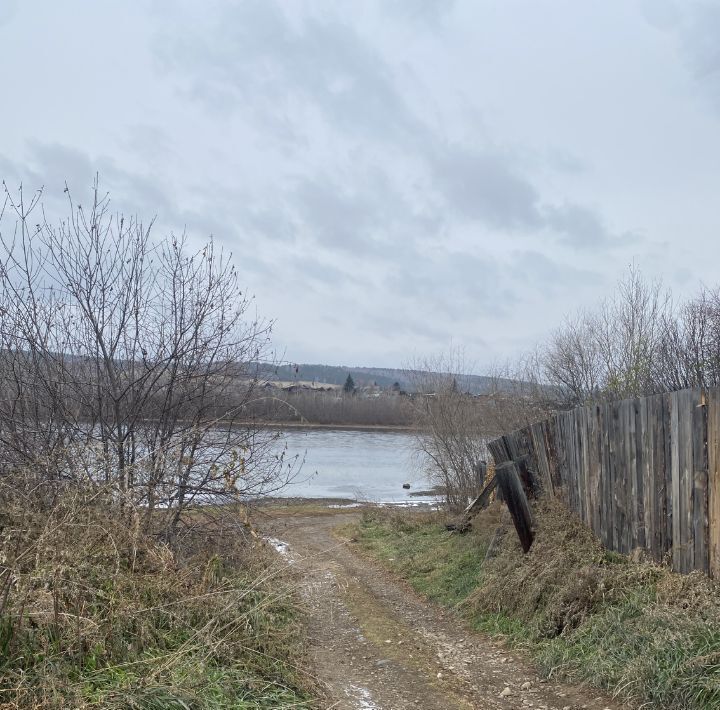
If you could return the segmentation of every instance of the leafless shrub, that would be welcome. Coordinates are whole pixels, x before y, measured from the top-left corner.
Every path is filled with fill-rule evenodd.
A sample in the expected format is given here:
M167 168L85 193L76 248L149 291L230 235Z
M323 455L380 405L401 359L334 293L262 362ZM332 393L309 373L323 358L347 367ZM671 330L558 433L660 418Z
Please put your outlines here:
M462 352L454 350L437 357L413 364L408 370L415 392L413 398L416 426L416 449L431 481L443 491L449 506L454 509L463 508L472 496L477 494L484 482L485 466L488 456L486 444L487 431L483 429L476 400L473 396L466 393L462 373L466 371Z
M151 225L112 213L96 182L90 207L74 204L68 192L68 217L53 225L41 210L39 192L27 203L21 190L16 197L7 188L0 216L0 314L0 471L32 471L32 486L43 486L51 498L64 480L113 485L118 501L143 508L148 521L157 509L163 510L168 531L174 531L182 511L190 505L230 494L253 495L278 488L292 472L266 435L241 425L243 405L254 396L258 378L248 363L260 362L267 348L271 325L251 315L251 300L242 292L233 263L212 241L192 253L184 235L153 243Z

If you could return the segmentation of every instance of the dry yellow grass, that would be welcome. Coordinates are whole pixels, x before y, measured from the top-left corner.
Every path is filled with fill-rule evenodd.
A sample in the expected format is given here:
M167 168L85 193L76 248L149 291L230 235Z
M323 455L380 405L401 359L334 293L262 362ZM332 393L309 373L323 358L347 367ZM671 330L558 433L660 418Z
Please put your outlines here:
M213 525L195 520L170 543L141 530L139 516L118 507L94 490L74 487L49 507L37 499L21 498L4 489L0 539L0 702L7 708L48 708L133 707L152 708L225 707L254 708L309 704L311 683L302 670L303 631L298 614L295 586L287 570L260 540L246 534L247 526L230 508L215 512Z

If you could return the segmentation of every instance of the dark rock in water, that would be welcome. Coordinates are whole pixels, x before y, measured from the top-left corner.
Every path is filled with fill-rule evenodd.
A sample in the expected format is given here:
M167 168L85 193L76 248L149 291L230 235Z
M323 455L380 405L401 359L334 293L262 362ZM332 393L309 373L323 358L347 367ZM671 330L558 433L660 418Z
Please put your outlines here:
M410 483L405 483L402 485L403 489L410 489L411 486Z

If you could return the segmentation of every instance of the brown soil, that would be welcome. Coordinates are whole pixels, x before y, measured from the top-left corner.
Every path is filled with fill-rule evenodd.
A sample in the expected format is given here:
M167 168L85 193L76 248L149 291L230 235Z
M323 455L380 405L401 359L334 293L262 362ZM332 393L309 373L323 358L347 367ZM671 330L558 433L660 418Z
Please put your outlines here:
M623 707L592 689L565 685L539 678L529 661L499 642L473 632L452 614L418 597L409 587L354 549L353 543L336 532L337 528L358 520L359 512L341 513L332 516L312 514L264 520L263 532L289 545L283 551L300 576L308 605L311 670L327 692L322 708L397 710L416 707L428 710L448 710L456 708L529 708L551 710L599 710Z

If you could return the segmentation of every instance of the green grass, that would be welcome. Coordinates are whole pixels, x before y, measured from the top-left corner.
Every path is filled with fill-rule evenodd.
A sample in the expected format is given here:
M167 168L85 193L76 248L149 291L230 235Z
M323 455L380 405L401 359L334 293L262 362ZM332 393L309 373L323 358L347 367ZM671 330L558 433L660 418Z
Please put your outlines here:
M452 606L462 601L479 584L484 550L471 538L451 534L434 521L429 523L427 518L419 516L415 518L400 516L392 518L371 512L364 515L360 540L363 547L387 563L402 576L407 579L416 590L432 600L444 605Z
M511 645L529 650L544 674L573 681L584 681L617 695L637 707L706 710L720 708L720 596L717 586L700 574L681 576L657 565L632 563L624 556L604 550L590 532L556 505L548 504L536 511L538 527L535 543L529 554L523 555L511 526L500 542L496 553L483 563L488 544L496 528L498 511L486 511L475 522L475 531L463 536L445 532L442 517L377 512L366 514L354 534L362 548L380 559L421 593L440 604L454 608L474 629L492 635L503 635Z

